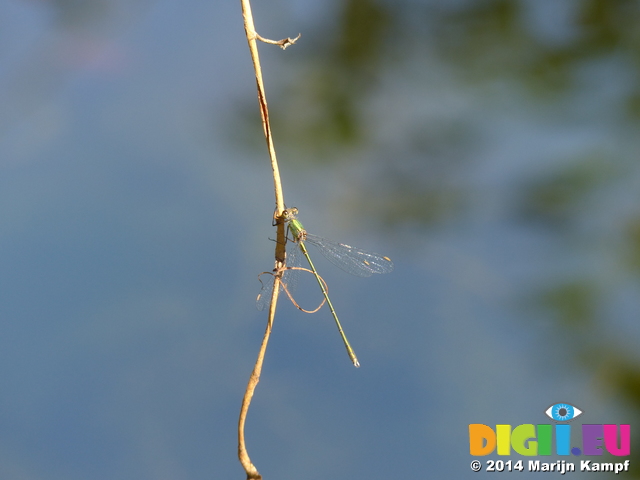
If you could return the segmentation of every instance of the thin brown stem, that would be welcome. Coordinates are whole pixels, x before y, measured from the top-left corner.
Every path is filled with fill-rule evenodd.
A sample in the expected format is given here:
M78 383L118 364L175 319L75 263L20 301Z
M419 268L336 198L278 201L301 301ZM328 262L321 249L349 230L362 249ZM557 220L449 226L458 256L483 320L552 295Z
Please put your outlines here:
M274 284L266 329L254 368L252 372L244 395L240 413L238 427L238 454L239 460L245 470L248 479L254 480L262 478L258 471L251 461L246 448L244 430L247 414L252 397L259 380L269 338L272 330L280 287L282 271L286 266L286 259L285 246L286 242L285 227L282 217L285 206L277 160L270 125L266 95L263 82L256 40L278 45L284 49L297 41L300 35L294 39L289 38L278 41L274 41L263 38L256 32L249 0L241 0L245 31L254 68L257 87L258 101L264 133L271 162L273 176L276 208L274 214L274 218L277 229L277 238L275 250L275 271L277 272Z
M251 461L246 448L244 432L244 428L248 411L252 397L259 381L262 367L268 343L272 329L280 287L280 275L275 275L274 284L269 312L267 325L259 351L257 359L249 380L243 399L239 418L238 431L238 458L246 473L248 480L261 480L262 478L257 469Z
M263 39L256 32L254 24L249 0L241 0L244 22L245 31L253 63L257 85L258 95L258 99L264 132L271 161L272 170L273 170L274 187L276 199L276 212L278 218L284 209L284 202L278 165L270 126L267 103L256 39Z

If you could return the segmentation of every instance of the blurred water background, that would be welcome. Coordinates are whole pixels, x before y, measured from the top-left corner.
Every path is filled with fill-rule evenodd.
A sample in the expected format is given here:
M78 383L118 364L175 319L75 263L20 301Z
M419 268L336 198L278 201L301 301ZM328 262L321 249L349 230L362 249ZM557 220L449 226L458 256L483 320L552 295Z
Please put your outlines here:
M255 25L262 36L277 39L302 33L299 43L285 51L263 44L260 49L287 205L297 207L308 231L393 257L395 272L366 279L349 277L315 255L362 368L352 368L327 309L308 316L281 302L263 373L247 421L248 452L265 479L440 478L478 478L469 468L468 424L551 423L542 413L553 403L569 401L584 411L583 423L631 423L633 437L640 407L640 166L640 2L629 0L404 0L254 1ZM259 273L273 267L273 188L239 2L152 0L0 0L0 478L25 480L245 478L236 456L236 426L240 403L265 326L266 314L255 309ZM313 303L312 288L301 297Z

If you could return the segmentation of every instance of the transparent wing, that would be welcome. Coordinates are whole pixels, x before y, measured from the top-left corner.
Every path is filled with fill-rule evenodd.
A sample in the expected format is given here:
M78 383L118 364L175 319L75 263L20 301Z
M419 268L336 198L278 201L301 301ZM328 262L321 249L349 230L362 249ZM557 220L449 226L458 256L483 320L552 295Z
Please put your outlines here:
M301 252L297 244L289 241L287 248L287 254L286 263L287 267L300 267L302 262L301 256ZM287 269L283 275L283 281L287 286L289 293L293 294L298 284L300 270L294 269Z
M259 311L263 311L270 305L274 283L274 274L271 272L264 272L259 278L262 284L262 288L256 300L256 306ZM282 283L286 284L288 292L291 294L296 290L300 270L294 269L287 269L283 274L282 279ZM299 254L300 250L297 244L290 242L287 247L287 267L300 267L301 258ZM282 284L280 287L282 293Z
M271 299L274 285L274 275L270 272L265 272L259 275L259 279L262 284L262 287L256 299L256 308L260 311L265 310L270 304Z
M394 268L393 262L387 257L374 253L364 251L352 246L336 242L311 234L306 233L306 242L315 246L332 263L346 272L361 277L368 277L375 273L382 274L391 272Z

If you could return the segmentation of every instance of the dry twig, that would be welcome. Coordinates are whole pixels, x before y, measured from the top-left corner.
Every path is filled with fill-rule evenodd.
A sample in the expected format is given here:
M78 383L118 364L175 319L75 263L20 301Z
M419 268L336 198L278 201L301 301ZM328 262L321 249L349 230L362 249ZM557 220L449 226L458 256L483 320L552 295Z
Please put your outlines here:
M266 350L273 324L281 282L282 273L286 266L285 243L285 226L281 216L285 207L277 160L271 132L265 91L262 76L256 40L280 46L284 49L293 44L299 39L300 35L293 39L287 38L279 41L267 40L256 33L249 0L241 0L245 31L254 67L258 94L258 100L264 132L270 157L273 175L276 204L276 210L274 214L275 224L277 228L277 237L275 251L275 275L267 325L254 368L252 372L244 395L239 418L238 429L238 454L239 460L245 470L248 480L257 480L262 478L258 471L251 461L246 448L244 430L248 409L254 392L259 380Z

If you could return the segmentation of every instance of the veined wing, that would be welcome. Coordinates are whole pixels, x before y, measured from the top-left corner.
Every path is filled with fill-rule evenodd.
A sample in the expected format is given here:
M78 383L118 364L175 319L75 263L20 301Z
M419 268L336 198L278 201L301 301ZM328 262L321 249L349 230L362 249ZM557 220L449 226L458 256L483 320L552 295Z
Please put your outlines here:
M308 233L306 235L306 242L316 246L325 257L332 263L346 272L361 277L368 277L375 273L382 274L391 272L394 268L393 262L387 257L374 253L365 251L349 245L336 242Z
M262 284L262 288L256 300L256 308L260 311L265 310L270 304L273 290L275 275L271 272L265 272L260 279ZM297 286L299 274L300 270L287 268L283 273L280 288L282 293L282 284L284 283L287 287L289 294L293 294ZM300 250L297 244L290 242L287 247L287 267L299 267L301 262L300 254Z
M274 285L274 281L275 277L273 273L269 272L264 272L258 277L262 285L262 287L256 299L256 308L260 311L265 310L270 304Z

